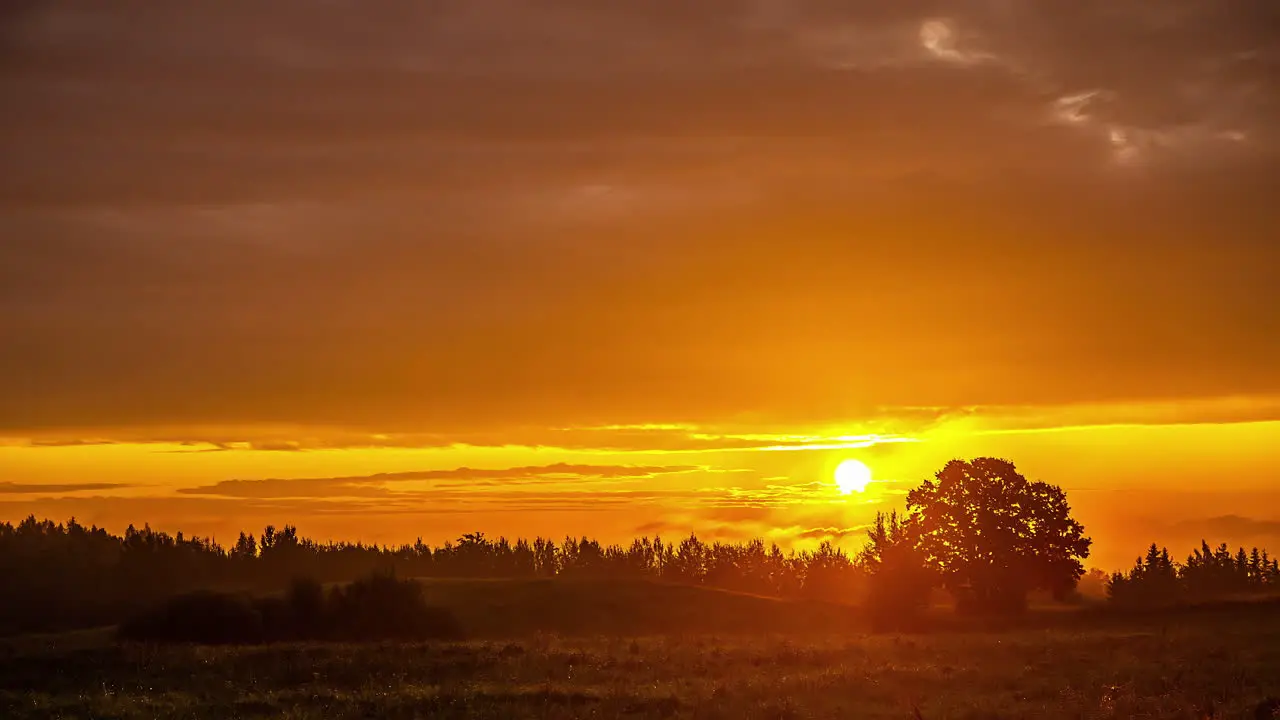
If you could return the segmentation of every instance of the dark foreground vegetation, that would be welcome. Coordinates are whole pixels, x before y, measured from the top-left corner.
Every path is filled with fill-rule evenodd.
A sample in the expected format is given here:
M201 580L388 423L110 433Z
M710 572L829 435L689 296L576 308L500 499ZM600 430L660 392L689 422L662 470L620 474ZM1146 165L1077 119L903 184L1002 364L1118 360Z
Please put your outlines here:
M247 594L202 590L178 595L120 625L120 637L138 641L242 645L290 641L355 641L461 639L461 629L450 611L427 604L420 583L383 574L375 574L350 584L326 590L316 581L295 580L283 597L251 597Z
M197 644L220 645L304 642L342 642L394 640L525 639L548 633L564 637L723 634L786 634L824 632L859 632L874 629L868 618L849 605L802 600L788 600L648 580L551 578L547 579L447 579L399 580L378 575L347 586L337 585L318 592L310 581L299 581L286 592L257 597L237 592L193 591L153 606L120 625L117 635L121 640L163 644ZM918 630L943 629L957 617L942 610L916 626ZM1035 623L1044 619L1034 614L1022 619Z
M109 633L89 633L0 641L0 717L18 720L55 717L112 720L187 718L390 718L615 718L834 719L1037 718L1272 718L1280 688L1280 608L1263 603L1134 615L1126 619L1067 610L1070 623L992 633L862 634L840 627L820 628L823 620L798 602L745 598L774 604L775 615L812 618L812 625L786 633L727 633L570 637L543 634L520 638L449 643L305 644L235 647L114 643ZM747 597L706 589L670 588L732 602ZM428 585L450 593L483 583L437 581ZM507 581L537 588L562 581ZM742 613L746 607L715 612L706 604L708 615Z
M506 579L660 580L667 583L711 587L785 598L848 600L863 587L865 575L855 558L827 543L816 551L787 552L758 540L744 544L705 543L694 535L672 543L659 538L639 538L628 546L606 545L587 538L517 540L493 539L476 532L434 548L422 542L396 547L340 542L319 542L300 536L294 527L266 528L260 536L245 534L229 549L207 540L130 527L121 537L76 522L58 523L30 518L16 525L0 524L0 575L13 582L0 596L0 633L41 632L113 624L176 595L213 588L259 594L283 591L291 578L308 577L325 584L345 583L376 573L431 579L501 578Z
M121 537L72 521L62 524L30 518L16 525L0 524L0 576L9 582L0 596L0 633L42 632L116 624L182 594L174 603L205 604L219 613L264 618L263 639L343 636L330 606L324 607L329 626L302 636L275 619L269 602L238 595L209 595L208 590L259 595L283 592L291 578L313 578L318 583L348 583L373 573L422 578L477 578L644 581L718 589L783 599L856 605L881 628L908 628L940 592L967 615L1018 615L1035 592L1064 601L1078 598L1081 576L1120 606L1151 607L1252 594L1265 595L1280 591L1280 565L1264 551L1202 547L1180 566L1155 547L1126 575L1084 574L1091 541L1071 515L1064 491L1054 485L1026 480L1007 460L953 461L908 495L906 512L877 517L860 553L850 554L826 542L814 551L788 552L759 540L742 543L703 542L695 534L674 542L641 537L626 545L605 545L589 538L494 540L476 532L434 548L422 542L394 547L312 540L299 535L293 526L268 527L259 535L242 533L231 548L206 540L130 527Z

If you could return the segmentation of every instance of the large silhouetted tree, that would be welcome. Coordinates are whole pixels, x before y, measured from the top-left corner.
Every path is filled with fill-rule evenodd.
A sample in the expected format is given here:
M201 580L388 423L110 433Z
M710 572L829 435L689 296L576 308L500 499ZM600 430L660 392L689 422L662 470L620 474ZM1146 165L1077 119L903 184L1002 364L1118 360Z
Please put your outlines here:
M1089 556L1091 540L1084 535L1084 527L1072 518L1065 494L1058 486L1027 480L1010 461L992 458L979 458L969 461L954 460L907 496L908 510L918 536L917 546L946 588L958 597L964 608L982 612L1006 612L1024 609L1029 591L1044 590L1063 598L1074 588L1084 570L1081 560Z

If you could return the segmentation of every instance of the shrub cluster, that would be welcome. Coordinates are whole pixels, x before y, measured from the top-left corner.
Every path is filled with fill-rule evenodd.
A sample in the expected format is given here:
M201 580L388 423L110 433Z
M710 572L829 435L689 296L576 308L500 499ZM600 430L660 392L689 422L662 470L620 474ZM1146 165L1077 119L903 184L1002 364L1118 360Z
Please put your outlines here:
M123 639L150 642L212 644L253 644L290 641L355 641L459 639L463 633L452 613L426 603L419 583L379 572L358 581L326 591L318 582L307 579L294 580L284 596L254 597L247 594L201 590L180 594L120 625L119 634Z

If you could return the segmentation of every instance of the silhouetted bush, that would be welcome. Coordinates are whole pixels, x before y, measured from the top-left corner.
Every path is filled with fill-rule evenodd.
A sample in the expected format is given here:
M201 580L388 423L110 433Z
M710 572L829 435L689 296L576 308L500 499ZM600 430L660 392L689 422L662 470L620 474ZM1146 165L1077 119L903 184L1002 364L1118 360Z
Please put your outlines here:
M899 566L887 566L880 571L869 585L864 610L877 627L887 629L906 629L915 626L928 607L934 588L933 575L921 567Z
M302 626L294 616L286 600L279 597L269 596L254 599L253 604L261 619L263 630L263 642L298 641L312 639L321 639L317 629Z
M956 612L960 615L968 617L1017 617L1026 613L1029 606L1028 595L1020 588L1008 588L999 586L976 588L968 585L952 589Z
M252 599L242 594L201 591L182 594L123 624L118 632L123 639L150 642L212 644L252 644L283 641L356 641L461 639L463 632L451 612L426 604L420 585L412 580L400 580L388 574L376 574L345 587L334 588L326 597L320 584L311 580L295 580L285 596Z
M330 620L329 636L340 640L369 641L393 639L459 639L463 634L454 616L447 610L430 606L425 601L421 585L411 580L400 580L389 574L377 573L342 588L333 588L328 599L327 615Z
M196 591L173 597L158 607L121 625L119 632L124 639L155 642L209 644L255 644L265 640L263 618L255 604L245 595L208 591Z
M925 560L916 549L916 529L910 519L895 512L890 514L878 513L875 521L868 531L868 541L860 557L860 563L870 574L864 610L877 629L905 630L918 627L930 601L937 578L926 566Z
M298 637L316 637L324 633L328 623L326 599L323 586L316 580L309 578L299 578L292 581L283 601L284 608L288 615L289 634Z

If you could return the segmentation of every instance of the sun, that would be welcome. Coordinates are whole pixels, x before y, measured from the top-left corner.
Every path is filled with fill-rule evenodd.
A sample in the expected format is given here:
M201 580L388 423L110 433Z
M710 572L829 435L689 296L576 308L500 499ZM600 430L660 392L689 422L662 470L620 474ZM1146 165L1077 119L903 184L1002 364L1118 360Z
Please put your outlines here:
M849 495L858 492L864 492L872 480L872 472L866 464L856 459L849 459L840 463L835 470L835 482L840 494Z

